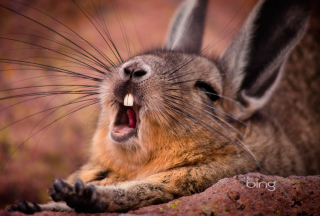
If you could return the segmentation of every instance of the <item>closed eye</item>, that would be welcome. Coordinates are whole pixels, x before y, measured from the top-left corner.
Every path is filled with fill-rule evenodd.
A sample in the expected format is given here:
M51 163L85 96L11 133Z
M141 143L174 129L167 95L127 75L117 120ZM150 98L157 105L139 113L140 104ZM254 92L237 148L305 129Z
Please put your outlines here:
M216 91L208 84L202 81L197 81L195 85L195 87L201 90L208 96L210 100L214 102L215 101L219 99L219 97Z

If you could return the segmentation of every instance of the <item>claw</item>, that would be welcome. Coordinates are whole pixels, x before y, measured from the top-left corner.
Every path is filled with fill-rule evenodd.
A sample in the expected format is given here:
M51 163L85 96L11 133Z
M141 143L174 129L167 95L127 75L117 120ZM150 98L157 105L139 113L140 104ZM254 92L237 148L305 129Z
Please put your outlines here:
M65 196L72 194L72 186L65 182L61 179L55 179L53 183L53 189L49 189L48 192L49 192L52 199L56 202L63 201L65 200Z
M53 183L53 186L57 193L58 192L63 193L67 194L67 193L72 191L72 186L71 186L67 183L65 182L61 179L55 179Z
M76 179L74 187L75 188L75 192L78 196L82 196L84 189L84 184L82 180L78 179Z
M94 189L95 190L93 186L91 185L87 187L84 192L84 196L88 198L90 200L91 200Z
M87 185L80 179L76 179L73 185L70 184L60 179L56 179L53 183L53 189L48 189L48 192L54 201L58 202L59 201L64 201L68 206L72 208L77 212L104 212L108 205L107 203L100 201L100 197L98 192L94 185Z
M91 199L91 203L92 203L96 200L98 199L98 195L96 190L94 186L93 185L89 185L87 191L88 189L88 193Z
M64 188L62 184L62 180L60 179L55 179L53 183L53 188L54 186L55 191L60 192L64 192Z
M23 200L22 201L18 201L15 205L12 205L7 208L7 211L11 212L15 211L19 211L24 213L27 214L34 214L36 212L40 212L41 210L41 209L38 205L34 203L30 203Z

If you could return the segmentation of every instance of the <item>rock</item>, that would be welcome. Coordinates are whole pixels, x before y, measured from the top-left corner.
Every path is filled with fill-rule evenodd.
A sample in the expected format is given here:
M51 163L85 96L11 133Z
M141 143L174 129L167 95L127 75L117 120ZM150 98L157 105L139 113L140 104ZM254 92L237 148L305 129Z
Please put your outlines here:
M316 176L292 176L285 178L277 176L270 176L257 173L250 173L243 175L238 175L231 178L226 178L222 179L208 189L201 193L177 199L164 204L150 206L141 208L124 214L112 213L97 214L102 216L107 215L117 215L121 216L138 215L216 215L256 215L254 216L264 215L320 215L320 175ZM40 212L34 215L53 215L57 216L68 215L78 215L75 213ZM24 214L16 212L11 213L1 210L0 216L18 216ZM91 215L89 214L79 214L82 215Z

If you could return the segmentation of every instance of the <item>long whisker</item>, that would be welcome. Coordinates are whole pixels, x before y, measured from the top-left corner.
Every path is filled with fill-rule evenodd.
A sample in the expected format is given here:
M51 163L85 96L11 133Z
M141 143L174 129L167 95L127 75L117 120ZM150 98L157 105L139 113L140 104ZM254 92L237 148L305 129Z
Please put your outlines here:
M245 138L244 134L242 133L232 125L213 113L210 112L204 109L199 106L192 104L186 101L184 101L184 102L193 107L197 109L201 110L201 112L204 112L208 114L209 115L214 116L212 117L216 118L221 121L227 125L235 131L241 136ZM216 111L220 111L220 110L208 103L204 103L203 105L208 108L212 109ZM188 101L201 105L202 103L196 101L189 98ZM171 96L175 99L180 100L180 98L173 96ZM223 111L220 112L224 113ZM216 122L215 122L215 123L219 124ZM181 101L183 101L182 99Z
M187 116L191 117L192 116L194 118L192 119L197 119L203 124L212 129L217 133L230 142L237 146L241 149L244 150L244 149L235 142L228 136L217 130L203 121L203 120L196 118L190 114ZM191 109L192 111L205 117L208 118L213 121L222 129L230 135L221 124L220 124L210 117L202 112L198 112L197 110L193 109ZM166 97L168 97L174 100L180 101L181 102L185 104L186 106L183 107L188 108L189 108L188 106L190 106L194 108L194 105L185 101L180 99L180 98L173 96L166 95ZM254 159L259 166L259 163L255 157L252 153L240 139L236 138L242 145L247 151L243 151L246 153L248 150L249 154L248 156Z
M86 53L93 58L102 65L105 65L100 60L91 54L79 45L65 36L61 34L53 29L31 18L22 14L7 7L0 5L0 7L2 7L27 19L32 21L37 24L41 26L66 40L67 41L74 45ZM91 44L77 33L67 26L53 17L44 12L37 9L29 5L14 1L15 2L19 4L25 5L25 6L33 9L45 15L51 19L57 22L72 32L84 41L90 46L94 49L96 49L95 48L91 46ZM106 70L108 70L108 67L105 67ZM102 73L104 74L103 71Z
M176 124L177 122L180 128L182 127L184 134L191 138L194 143L198 143L200 145L205 149L208 154L210 154L207 148L200 142L196 139L195 138L197 137L193 130L195 130L190 126L180 122L177 118L173 118L173 120L175 120ZM177 104L172 103L172 101L166 98L163 100L169 104L170 104L168 108L173 111L179 116L179 114L181 114L186 117L190 117L180 108L182 107L176 106ZM181 144L183 145L183 143L178 135L176 135ZM174 126L171 128L175 128ZM189 131L188 132L188 133L185 132Z
M18 40L10 38L0 37L0 39L7 40L11 41L18 42L34 46L44 50L52 51L53 52L64 56L74 60L90 69L93 69L91 70L96 71L104 75L105 73L102 71L82 61L64 53L47 47L32 43L20 40ZM108 70L110 69L104 68Z
M118 60L119 61L118 57L120 58L120 62L123 62L123 59L122 59L120 54L117 49L110 36L109 31L104 32L108 34L105 35L108 37L109 42L111 42L112 48L101 32L98 28L93 22L88 15L89 13L88 14L86 13L84 8L74 0L72 0L74 3L87 18L95 28L99 34L105 42L110 49L111 51ZM97 52L101 54L101 51L99 51L96 49ZM115 51L117 53L114 53L114 49ZM93 48L95 49L94 46Z
M15 88L7 89L0 90L0 92L9 91L23 89L35 88L48 87L77 87L92 88L97 88L97 86L91 85L39 85L37 86L28 86Z
M93 77L79 73L65 69L48 65L37 63L32 62L24 61L9 59L0 59L0 62L9 63L13 63L19 65L23 65L36 67L61 73L65 73L71 75L72 75L75 77L80 77L85 79L89 79L94 81L101 82L101 79Z
M190 103L186 101L184 101L179 98L172 96L173 98L182 102L196 109L200 109L203 116L205 112L207 114L206 117L211 116L221 121L235 131L241 136L244 138L246 138L247 137L232 125L216 115L215 115L200 107L196 105ZM253 153L252 152L238 137L231 135L232 136L237 139L248 152L254 157ZM211 120L212 120L228 134L228 136L230 136L230 132L229 134L224 127L213 119L214 118L209 117L210 119ZM205 104L205 106L207 106L209 108L219 111L219 110L210 105ZM192 102L199 104L202 104L193 100L189 99ZM257 161L256 158L255 160Z
M233 99L222 95L209 92L204 92L207 94L218 96L219 98L223 98L232 102L238 106L241 107L243 106L237 101ZM177 88L167 88L166 91L180 91L195 92L201 92L201 91L189 89ZM227 115L229 114L225 113L223 113ZM232 117L231 115L228 117ZM235 120L237 120L236 118Z
M2 39L12 40L16 42L20 42L26 44L32 45L34 47L32 48L27 48L30 49L43 49L51 51L61 55L63 55L71 59L76 60L73 62L79 63L87 68L93 69L93 70L98 72L104 75L105 73L95 68L90 65L85 63L84 61L80 61L80 58L84 60L86 60L107 70L109 70L110 69L104 65L106 64L102 64L93 59L89 56L80 51L69 46L68 45L53 39L49 38L49 36L47 35L43 36L25 33L9 33L4 35L19 35L42 39L49 42L52 42L52 44L58 44L67 49L63 50L63 52L59 52L59 51L47 48L47 47L43 48L43 47L36 44L18 40L10 38L0 37ZM106 58L107 62L113 66L114 66L114 63L108 58ZM79 58L77 59L68 54L72 54L74 56ZM78 41L78 43L83 43L82 41ZM62 60L66 61L66 58ZM67 34L69 33L64 33Z
M45 126L40 129L36 132L29 136L29 138L19 145L10 155L4 163L2 167L0 172L3 172L3 170L10 159L21 147L33 137L43 130L49 127L53 124L61 119L65 118L67 116L71 115L71 114L76 112L82 109L93 105L100 102L96 102L88 104L77 109L62 116L61 116Z
M121 16L119 15L117 10L114 4L116 3L113 1L111 1L114 12L115 10L116 17L120 27L121 33L122 31L122 35L124 39L124 40L129 56L130 59L131 57L131 53L130 49L129 42L126 32L125 28L122 21Z
M184 83L197 81L200 79L198 78L194 78L196 79L185 80L174 82L172 84L172 82L165 85L173 85L182 84ZM201 79L205 79L214 77L218 77L216 76L218 75L214 74L209 76L204 77L200 77Z
M189 75L195 74L202 71L213 69L213 67L207 67L209 68L205 68L200 70L191 70L190 72L188 71L184 71L184 73L179 75L174 76L170 76L170 79L169 77L168 81L172 81L172 80L176 79ZM220 74L215 76L219 77L217 76L223 76L226 74Z
M221 39L214 43L213 44L213 40L210 44L212 44L205 47L205 48L200 51L200 53L202 53L214 47L222 41L226 39L228 35L232 34L231 33L236 31L236 29L235 28L228 32L224 34L224 33L228 28L242 9L244 6L246 2L244 1L230 20L224 27L220 32L215 40L219 39L220 35L221 37ZM240 25L235 25L238 26Z
M17 123L27 119L34 116L38 115L42 113L49 112L47 111L59 109L66 106L71 104L78 103L90 100L95 100L93 99L79 100L86 97L90 96L92 95L85 95L87 96L83 96L68 102L61 105L46 109L39 112L37 112L35 113L20 119L11 123L0 129L0 131L2 131L7 128Z

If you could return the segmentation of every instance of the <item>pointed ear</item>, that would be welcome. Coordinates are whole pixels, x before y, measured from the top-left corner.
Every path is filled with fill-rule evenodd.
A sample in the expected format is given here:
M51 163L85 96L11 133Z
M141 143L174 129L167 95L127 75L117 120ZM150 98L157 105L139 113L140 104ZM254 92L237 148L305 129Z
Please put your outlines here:
M282 73L284 65L289 54L296 44L302 37L306 27L308 19L309 8L307 0L265 0L258 3L248 17L238 34L226 50L221 56L219 60L219 64L222 70L226 75L224 94L227 97L238 100L243 107L239 110L230 111L238 118L243 119L250 117L255 111L263 107L269 99L277 85Z
M186 52L199 53L201 48L203 33L205 17L205 13L208 0L186 0L180 7L173 18L165 47L166 49Z

